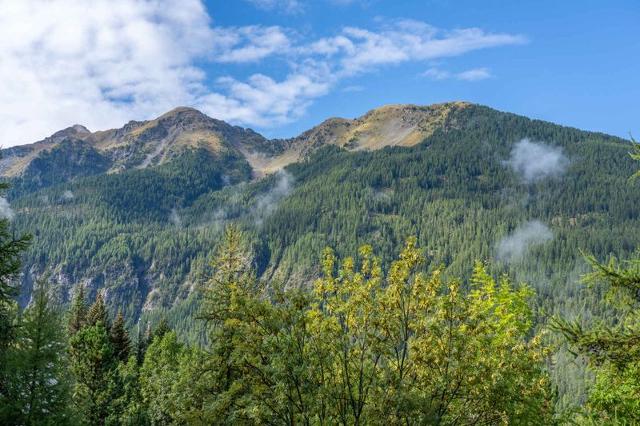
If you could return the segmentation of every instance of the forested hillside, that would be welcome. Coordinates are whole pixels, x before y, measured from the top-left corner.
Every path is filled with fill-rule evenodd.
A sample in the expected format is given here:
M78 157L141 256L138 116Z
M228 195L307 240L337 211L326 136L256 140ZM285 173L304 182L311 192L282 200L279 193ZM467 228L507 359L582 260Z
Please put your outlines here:
M381 108L353 121L330 120L295 139L270 141L249 130L235 128L189 109L178 109L150 122L131 122L122 129L92 133L79 126L28 148L13 148L3 154L20 158L5 175L12 188L7 196L14 213L12 233L32 232L34 241L24 256L20 304L32 303L36 280L47 276L57 303L68 304L81 287L89 301L100 295L112 317L120 310L127 328L135 333L166 319L183 342L200 343L208 341L204 323L196 319L201 305L203 284L213 271L210 262L219 246L223 229L230 223L238 224L247 238L255 274L266 285L310 290L315 279L321 276L320 257L325 247L332 247L339 258L354 254L362 244L370 244L380 257L381 267L386 271L409 236L414 236L426 259L415 268L424 273L440 272L445 279L463 277L462 288L469 283L475 261L482 261L491 275L506 273L514 283L527 282L535 291L532 314L534 330L540 330L550 315L579 316L586 326L592 316L612 312L599 304L601 292L586 292L578 280L589 268L581 253L593 254L597 259L628 258L640 244L640 192L628 181L637 166L627 154L631 143L618 138L577 130L469 104L453 103L428 107L398 106ZM551 380L558 389L562 408L583 400L590 375L563 349L555 348Z
M175 307L193 291L217 242L224 223L239 221L252 237L257 252L260 275L296 285L307 283L318 274L317 259L324 246L334 247L339 254L351 253L365 242L377 247L387 263L408 235L416 235L420 245L428 251L429 266L444 265L446 273L465 275L474 259L490 260L495 271L508 271L515 279L528 281L538 289L548 309L574 309L574 281L583 267L580 250L603 257L614 254L622 257L637 247L639 194L626 180L634 172L627 142L600 134L583 132L492 110L484 107L466 105L452 110L445 121L421 143L411 147L388 147L377 150L345 150L332 144L319 146L303 160L262 179L252 179L252 168L240 151L213 152L201 146L175 152L173 159L153 167L104 174L93 157L85 171L67 182L38 190L27 173L16 179L9 200L16 214L13 224L16 232L31 231L36 237L27 257L23 299L26 303L33 279L48 270L59 285L61 300L70 300L73 287L82 284L93 297L99 289L107 289L106 305L122 307L130 325L144 312ZM63 143L39 158L26 169L41 168L40 182L50 182L60 168L70 173L71 156L60 151L72 148ZM515 236L521 240L516 257L500 251L501 239ZM531 224L541 226L547 238L526 237ZM86 151L92 146L76 142Z

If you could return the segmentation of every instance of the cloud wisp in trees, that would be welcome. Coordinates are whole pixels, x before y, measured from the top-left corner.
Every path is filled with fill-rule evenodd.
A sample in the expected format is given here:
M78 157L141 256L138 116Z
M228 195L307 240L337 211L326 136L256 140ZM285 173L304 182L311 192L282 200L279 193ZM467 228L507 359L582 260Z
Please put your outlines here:
M0 197L0 219L7 219L12 220L14 216L14 212L10 206L10 205L7 199L3 197Z
M269 191L258 198L253 210L253 215L257 224L261 225L263 220L274 212L277 207L282 200L292 192L294 179L290 173L284 170L281 170L276 173L276 180L274 185Z
M547 225L538 220L532 220L516 228L513 232L502 239L497 245L497 258L502 261L509 263L519 261L531 247L545 243L553 239L553 234Z
M511 151L510 158L504 163L521 177L524 182L529 183L533 183L549 177L556 177L560 176L566 171L569 161L561 148L552 146L538 142L533 142L527 138L525 138L516 143Z

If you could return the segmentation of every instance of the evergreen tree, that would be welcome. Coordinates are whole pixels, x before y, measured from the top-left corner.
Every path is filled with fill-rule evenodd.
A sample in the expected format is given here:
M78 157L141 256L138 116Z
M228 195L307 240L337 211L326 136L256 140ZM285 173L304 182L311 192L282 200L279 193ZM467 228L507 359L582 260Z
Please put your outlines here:
M618 315L615 321L605 318L598 319L592 327L586 327L578 320L572 321L555 317L552 324L554 328L562 333L575 352L587 358L590 366L596 376L595 383L588 396L587 403L578 421L593 422L599 424L640 424L640 257L622 263L612 257L608 263L601 263L593 256L587 256L587 260L594 270L583 278L584 282L590 284L592 288L603 288L605 296L603 303ZM634 150L630 155L635 160L640 160L640 147L634 142ZM639 171L633 177L640 177Z
M15 336L14 322L17 309L13 298L17 293L14 279L21 270L21 256L29 246L31 241L31 236L27 234L18 237L11 232L9 218L0 218L0 400L6 397L8 384L7 374L11 372L7 371L7 352L10 346L14 342ZM0 181L0 193L6 191L9 185Z
M26 310L22 319L17 343L13 353L14 362L12 366L16 381L14 385L14 402L18 407L18 419L12 419L16 424L33 425L60 425L69 423L71 413L69 409L70 389L67 373L67 361L65 355L66 341L63 332L63 322L60 314L53 304L44 281L40 281L34 292L32 303Z
M149 342L149 335L148 324L143 330L140 319L137 324L136 350L136 361L139 366L143 364L144 358Z
M71 308L68 315L68 329L69 335L74 335L86 324L87 318L87 308L85 298L84 288L81 284L77 289L73 299Z
M141 426L149 424L149 420L147 414L147 408L142 399L140 375L140 366L135 356L131 356L126 363L120 363L118 367L118 372L120 383L122 387L121 395L115 404L117 421L122 425Z
M123 315L119 311L117 316L110 331L110 337L116 358L122 362L127 362L131 348L131 343L129 335L126 329Z
M162 425L176 423L177 404L179 397L174 391L175 386L179 380L178 369L181 356L184 350L183 345L178 342L174 332L169 331L164 334L153 339L147 350L144 362L140 370L140 380L141 392L148 416L152 424Z
M162 317L160 321L153 331L150 338L150 341L154 341L156 339L162 339L163 336L171 330L167 321L165 317Z
M69 347L71 370L75 379L74 398L83 422L89 425L104 425L117 414L116 409L118 399L122 391L117 372L118 360L114 352L108 332L101 320L94 325L87 325L70 338Z
M94 326L100 323L104 326L107 331L111 329L109 317L104 300L102 293L98 293L96 299L87 312L86 321L86 326Z

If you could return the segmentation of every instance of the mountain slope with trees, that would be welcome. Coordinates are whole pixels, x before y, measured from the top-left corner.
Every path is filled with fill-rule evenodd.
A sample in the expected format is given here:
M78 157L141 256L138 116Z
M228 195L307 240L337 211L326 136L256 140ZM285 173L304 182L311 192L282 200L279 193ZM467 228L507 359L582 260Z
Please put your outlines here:
M0 261L3 365L0 391L2 420L37 425L46 410L54 424L207 424L210 419L249 423L362 424L392 423L467 424L582 422L627 422L637 420L637 369L635 295L638 265L600 264L610 258L632 258L639 244L640 194L629 178L636 170L629 141L534 120L470 104L384 108L331 130L332 120L296 139L269 141L250 131L229 127L234 134L191 145L194 126L224 125L193 110L179 109L150 122L130 124L124 139L144 153L118 160L85 129L77 126L40 143L53 145L34 154L21 174L9 178L12 221L2 219ZM375 132L397 126L398 120L413 129L405 143ZM295 161L273 173L255 167L257 159ZM447 110L427 127L414 115ZM588 289L578 280L594 266L591 281L609 284ZM60 333L62 305L68 305L67 333ZM360 134L370 145L367 150L353 138ZM411 112L405 121L395 115Z

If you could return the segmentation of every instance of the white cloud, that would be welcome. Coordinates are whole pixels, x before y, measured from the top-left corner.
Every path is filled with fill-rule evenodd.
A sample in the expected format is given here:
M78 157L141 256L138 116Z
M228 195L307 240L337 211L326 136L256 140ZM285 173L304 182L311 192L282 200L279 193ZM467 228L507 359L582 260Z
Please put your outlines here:
M381 31L373 31L360 28L350 27L343 29L342 34L335 37L321 39L309 46L312 52L330 57L340 56L343 74L350 75L366 71L375 66L394 64L410 61L423 61L456 56L479 49L525 43L526 39L519 35L487 33L477 28L459 29L451 31L444 31L422 22L410 20L400 20L387 25Z
M434 80L443 80L451 78L451 73L447 71L439 69L440 68L431 68L421 74L423 75L422 76L430 78Z
M272 188L267 192L258 197L255 205L251 212L252 215L256 224L261 225L264 219L266 218L274 212L282 200L288 196L293 191L294 178L290 173L285 170L279 170L275 176L275 182Z
M5 219L12 220L14 216L14 212L10 206L10 205L7 199L3 197L0 197L0 219Z
M553 232L544 224L537 220L533 220L526 223L515 229L512 233L501 240L497 246L497 257L501 260L510 263L520 260L526 253L528 249L536 245L542 244L553 239Z
M288 14L299 13L304 11L309 2L306 0L244 0L247 2L262 10L283 12ZM333 4L337 6L348 6L357 3L361 3L365 4L365 0L327 0L327 3Z
M175 208L173 208L170 213L169 217L169 221L174 225L179 228L182 227L182 221L180 216Z
M475 69L471 69L457 74L456 77L457 79L467 81L477 81L487 79L492 77L490 71L486 68L477 68Z
M0 95L0 141L5 146L34 141L74 122L81 122L93 129L106 128L122 124L130 119L146 117L190 101L201 88L204 72L193 64L195 59L205 54L213 38L208 15L199 0L172 1L112 0L98 0L87 2L83 0L23 1L0 0L0 81L4 82Z
M307 40L290 29L274 26L215 27L201 0L55 0L0 0L0 81L4 82L0 95L0 145L5 147L38 140L74 123L81 123L93 130L117 127L132 119L141 120L156 116L178 105L194 106L215 117L241 125L264 127L275 126L298 118L314 100L329 93L344 78L409 61L424 61L459 55L477 49L522 43L525 39L517 35L488 33L475 28L446 31L415 21L392 21L377 29L343 28L335 37ZM278 59L277 67L279 78L262 71L242 78L235 74L224 75L215 64L239 66ZM294 0L253 0L258 6L268 8L282 7L295 9L303 4Z
M214 39L214 51L211 56L213 60L220 62L239 63L250 62L254 62L275 54L288 52L291 46L289 38L285 33L283 29L277 26L264 27L256 26L245 26L245 27L213 29Z
M548 177L557 177L564 173L569 163L568 159L564 154L561 148L551 146L541 143L531 141L525 138L516 143L511 152L509 160L504 163L518 173L525 182L530 183L538 181Z
M266 127L289 121L303 114L311 101L316 98L326 94L330 90L332 83L330 76L299 72L291 74L281 81L275 81L271 77L261 74L254 74L246 82L237 80L232 77L225 77L218 79L218 83L227 93L226 97L217 93L212 93L202 98L198 105L203 111L215 117L230 121Z
M476 68L457 73L452 73L448 71L437 68L431 68L420 75L436 80L440 80L453 79L472 82L489 78L492 76L488 68Z

